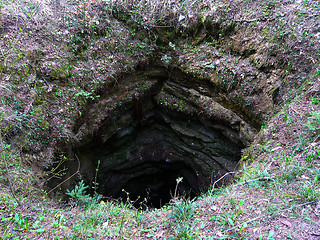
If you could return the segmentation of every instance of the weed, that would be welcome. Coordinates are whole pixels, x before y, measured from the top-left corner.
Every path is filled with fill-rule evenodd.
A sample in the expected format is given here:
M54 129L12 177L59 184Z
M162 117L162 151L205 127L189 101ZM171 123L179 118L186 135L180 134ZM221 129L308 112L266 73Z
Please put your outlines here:
M175 200L171 206L171 214L169 215L169 219L170 217L172 223L175 224L183 222L186 222L191 220L195 213L194 207L194 203L192 201L184 200Z
M307 126L310 131L316 131L320 130L320 111L314 111L312 112L311 112L309 117L308 118Z
M15 215L13 219L13 222L17 224L16 225L19 227L16 229L14 230L20 230L20 229L28 231L29 218L28 220L28 218L24 218L22 217L17 213L15 213Z
M310 99L310 100L313 104L318 105L319 105L320 101L320 98L318 97L313 97L311 98Z
M306 145L306 140L303 136L299 136L299 138L298 142L295 146L293 150L293 154L296 154L304 150Z
M187 200L182 200L174 200L172 204L171 205L171 211L169 215L170 223L171 227L173 228L174 234L177 239L192 239L194 234L192 233L193 229L191 220L192 220L195 215L195 213L194 206L195 206L194 202Z
M175 229L175 238L178 239L193 239L194 237L192 232L193 230L191 226L186 224L180 224L182 225L178 225Z
M108 214L105 213L106 207L101 204L98 204L93 207L89 208L85 213L85 221L87 226L92 226L90 227L95 228L104 223L109 219Z
M306 161L310 163L311 163L316 160L320 158L320 152L314 151L313 151L306 156Z
M320 172L318 172L318 173L314 178L314 183L316 184L320 184Z
M86 194L86 192L89 187L85 185L85 184L82 179L75 187L72 191L67 190L66 194L72 197L78 204L86 206L86 207L90 207L90 206L95 204L100 200L102 196L98 194L94 196L93 197L88 194Z
M287 181L289 183L295 180L297 180L298 177L301 176L304 170L303 169L300 165L299 161L298 163L289 166L286 172L283 172L283 173L280 178L282 182L283 181Z
M305 182L299 191L299 195L301 199L301 201L305 201L308 202L313 201L319 198L320 196L320 194L317 189L315 184L310 182Z
M226 212L225 214L218 217L217 220L219 220L222 225L227 225L232 227L236 226L236 221L240 220L238 218L243 211L241 208L245 200L241 199L236 206L231 208L230 211ZM241 227L240 228L241 230Z

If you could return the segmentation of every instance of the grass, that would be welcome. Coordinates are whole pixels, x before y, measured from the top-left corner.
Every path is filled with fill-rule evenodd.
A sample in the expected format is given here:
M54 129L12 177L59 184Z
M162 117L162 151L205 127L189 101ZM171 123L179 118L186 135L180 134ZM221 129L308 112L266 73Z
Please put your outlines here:
M174 237L177 239L193 239L195 236L192 221L195 216L195 212L194 208L196 204L188 200L184 200L182 199L180 200L172 201L171 208L171 212L170 212L168 217L170 226L173 232Z
M254 12L247 1L232 1L225 3L221 1L90 1L69 1L65 1L59 5L52 1L5 1L1 3L1 57L0 63L1 119L0 204L0 239L201 239L302 239L305 232L309 239L317 239L319 224L320 173L319 168L319 88L318 77L319 45L313 32L317 25L312 19L316 19L318 1L303 2L293 10L278 1L271 1L266 5L261 1L254 3L258 11ZM195 200L175 199L161 209L136 210L132 205L103 199L92 201L92 204L80 204L75 200L67 202L49 198L43 189L45 179L62 177L63 172L56 173L52 167L54 161L66 161L66 156L59 148L73 139L72 130L75 120L81 116L88 101L99 99L98 93L117 84L117 79L121 72L133 72L136 66L155 53L158 48L162 51L171 49L162 56L163 61L175 61L187 72L210 79L246 112L262 110L256 117L261 120L268 116L268 120L251 146L244 151L240 169L234 183L205 193ZM270 86L262 89L259 84L265 79L270 79ZM253 95L260 90L266 102ZM253 39L249 37L257 32L261 28L262 34ZM301 27L275 28L283 24ZM268 113L270 104L276 104L276 109ZM251 74L255 69L261 69L260 75ZM234 76L243 76L242 80L234 81ZM274 24L267 25L265 19L270 19ZM242 19L234 13L242 11ZM213 25L217 27L217 35L212 29ZM59 155L59 159L54 159L54 154ZM272 46L266 49L260 46Z

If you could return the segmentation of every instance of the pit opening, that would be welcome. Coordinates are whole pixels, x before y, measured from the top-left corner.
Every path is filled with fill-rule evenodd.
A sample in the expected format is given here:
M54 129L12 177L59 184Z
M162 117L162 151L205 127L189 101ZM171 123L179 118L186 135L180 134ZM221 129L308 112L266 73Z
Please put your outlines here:
M147 166L150 170L140 175L138 174L127 182L123 187L122 193L119 197L123 200L127 200L129 198L133 205L137 208L143 207L160 208L165 204L169 203L172 198L176 196L182 196L190 198L194 198L200 190L196 186L189 177L195 179L195 174L192 169L182 163L169 164L165 163L160 163ZM180 179L182 180L178 185L177 180Z
M130 200L137 207L144 206L159 208L168 203L175 195L193 198L207 190L214 179L229 170L234 170L240 157L240 147L230 141L220 133L204 125L198 120L183 119L177 120L163 112L155 106L155 108L147 112L148 118L134 122L119 130L102 145L94 145L90 147L79 149L77 153L83 164L82 175L88 177L87 182L92 182L94 169L98 170L97 178L98 186L98 192L103 196L124 201ZM86 168L88 162L95 163L92 167ZM183 179L177 186L177 178Z
M241 150L245 145L244 139L251 126L232 111L225 108L214 100L211 96L207 96L200 92L204 87L192 78L170 75L151 71L126 78L122 81L124 85L119 84L119 92L115 91L105 95L84 114L86 119L93 119L103 112L107 112L106 116L97 124L98 128L89 134L85 132L93 123L83 121L78 125L77 134L84 136L71 153L79 158L81 178L90 186L95 180L98 184L97 192L108 198L125 201L129 198L136 207L145 206L155 208L160 208L171 200L175 196L182 196L193 198L208 190L210 185L226 173L236 169L241 156ZM77 170L74 163L68 166L71 172ZM106 110L110 104L114 104L112 114ZM177 179L183 180L177 185ZM184 87L180 84L183 78ZM218 186L225 181L220 181Z

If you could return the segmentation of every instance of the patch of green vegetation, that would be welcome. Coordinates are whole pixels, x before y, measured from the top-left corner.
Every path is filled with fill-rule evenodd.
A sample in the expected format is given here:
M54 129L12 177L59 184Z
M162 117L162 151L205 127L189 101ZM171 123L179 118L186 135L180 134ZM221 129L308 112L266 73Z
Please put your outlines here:
M309 117L308 118L307 126L310 131L315 131L320 130L320 111L314 111L312 112L311 112Z
M195 235L193 230L192 221L195 215L195 209L194 211L195 204L194 202L187 200L180 199L180 200L173 201L171 204L171 211L168 217L169 217L170 225L173 230L175 240L176 239L194 239Z
M98 194L93 197L86 193L86 191L89 187L85 185L83 181L81 180L75 187L72 191L67 190L66 194L68 195L75 200L78 204L83 205L87 206L85 207L89 207L92 205L96 204L101 200L102 196Z

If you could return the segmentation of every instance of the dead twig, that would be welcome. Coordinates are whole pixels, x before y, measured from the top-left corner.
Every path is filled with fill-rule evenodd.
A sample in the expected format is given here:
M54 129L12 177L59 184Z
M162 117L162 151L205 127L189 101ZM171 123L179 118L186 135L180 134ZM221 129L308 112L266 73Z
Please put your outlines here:
M300 115L300 113L295 109L291 106L290 109L298 115Z
M53 191L69 180L74 176L80 172L80 161L78 157L77 156L76 154L75 156L78 162L78 168L76 172L74 173L69 177L55 187L48 192L47 194L51 193Z
M234 174L237 172L228 172L226 173L221 177L213 183L211 193L212 193L216 184L224 178L230 174Z
M258 178L249 180L245 180L245 182L239 183L234 185L234 187L240 186L251 182L265 180L273 180L274 182L274 178L270 177L260 177L262 178Z

